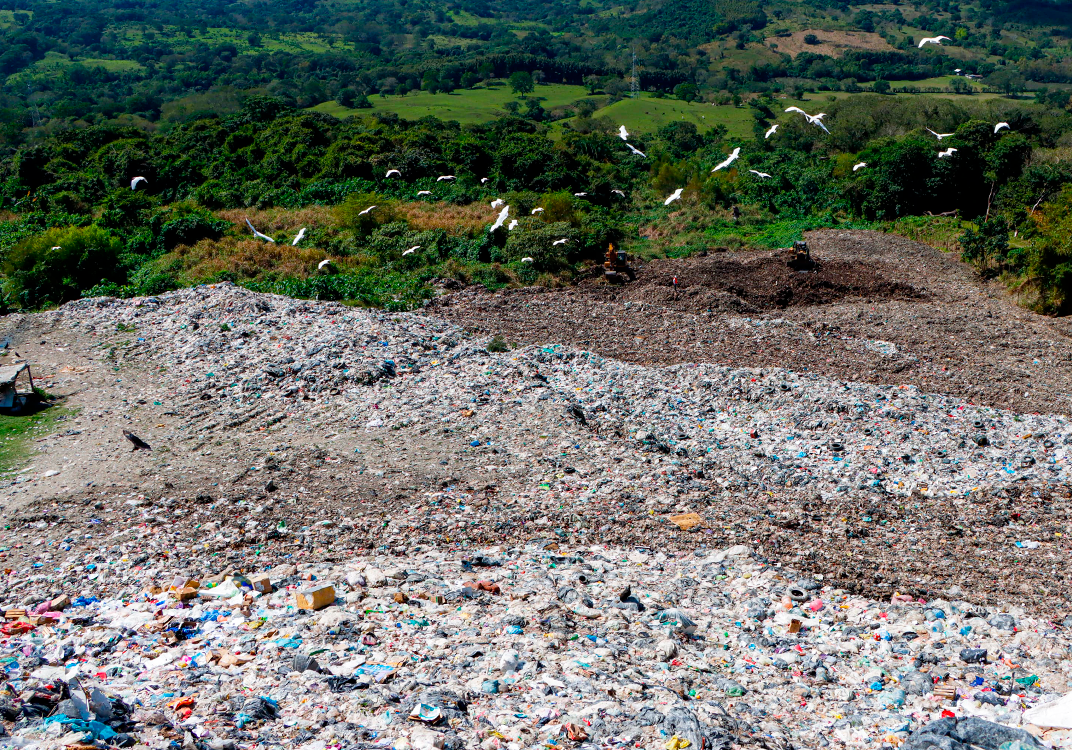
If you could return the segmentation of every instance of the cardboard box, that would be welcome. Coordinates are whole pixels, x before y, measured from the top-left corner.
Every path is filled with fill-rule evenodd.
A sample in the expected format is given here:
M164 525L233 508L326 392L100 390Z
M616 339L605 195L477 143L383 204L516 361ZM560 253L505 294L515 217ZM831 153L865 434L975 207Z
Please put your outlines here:
M336 595L333 585L329 584L323 584L316 586L310 587L300 590L295 593L296 606L300 609L314 610L318 610L328 606L334 603Z
M266 594L273 592L273 587L270 578L268 574L260 574L249 577L249 579L255 591Z

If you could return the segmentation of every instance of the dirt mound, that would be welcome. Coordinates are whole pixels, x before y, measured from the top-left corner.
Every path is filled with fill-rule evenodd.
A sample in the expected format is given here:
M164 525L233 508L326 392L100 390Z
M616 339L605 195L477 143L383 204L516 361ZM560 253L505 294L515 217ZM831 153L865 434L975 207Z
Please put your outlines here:
M722 254L681 260L659 260L651 263L639 271L636 283L620 286L607 285L600 279L592 279L581 285L584 291L596 294L605 300L661 302L679 310L782 310L790 307L823 305L854 298L871 300L912 299L922 297L921 293L910 285L888 279L863 263L849 260L817 260L814 269L804 272L795 271L787 265L785 253L771 253L756 258Z
M594 277L564 290L526 289L495 293L472 287L438 299L428 312L482 334L500 334L515 343L570 343L604 356L650 365L704 362L750 367L781 367L853 381L917 386L928 392L954 395L991 406L1029 412L1072 413L1072 399L1067 384L1072 376L1072 320L1042 317L1017 306L1001 288L980 283L974 273L953 256L900 237L867 231L828 230L807 235L818 271L799 275L785 266L785 257L776 254L728 253L688 259L657 260L639 268L636 282L614 287Z

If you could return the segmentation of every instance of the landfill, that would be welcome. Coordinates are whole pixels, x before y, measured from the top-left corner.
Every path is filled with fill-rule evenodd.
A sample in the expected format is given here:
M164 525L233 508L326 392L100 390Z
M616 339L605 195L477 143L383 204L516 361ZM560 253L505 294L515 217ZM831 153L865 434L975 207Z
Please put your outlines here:
M380 312L256 293L224 283L131 300L85 299L46 313L5 318L19 357L34 362L42 386L70 394L62 429L41 439L30 467L0 487L8 514L0 536L4 742L20 747L287 748L600 748L981 747L996 750L1072 746L1066 524L1072 426L1067 415L1015 413L907 386L858 383L784 368L630 364L562 344L504 347L427 314Z

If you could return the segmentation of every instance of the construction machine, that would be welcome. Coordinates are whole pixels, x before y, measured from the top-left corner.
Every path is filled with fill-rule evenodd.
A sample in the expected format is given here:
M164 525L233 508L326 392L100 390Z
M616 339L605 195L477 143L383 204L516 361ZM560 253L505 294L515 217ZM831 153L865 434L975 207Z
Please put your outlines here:
M795 241L790 252L790 259L786 262L789 267L799 272L813 270L815 266L815 262L810 258L810 251L806 242L802 241Z
M629 266L626 252L622 250L615 250L614 245L611 243L608 248L603 266L606 280L611 283L623 283L627 280L634 281L636 277L633 269Z

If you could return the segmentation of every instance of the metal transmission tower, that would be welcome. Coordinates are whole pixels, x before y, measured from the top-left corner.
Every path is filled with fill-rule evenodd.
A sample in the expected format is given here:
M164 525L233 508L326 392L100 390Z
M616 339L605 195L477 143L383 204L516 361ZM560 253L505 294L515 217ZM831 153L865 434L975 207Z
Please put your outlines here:
M639 82L637 74L637 66L635 50L632 50L632 70L630 86L630 92L631 98L639 98Z

